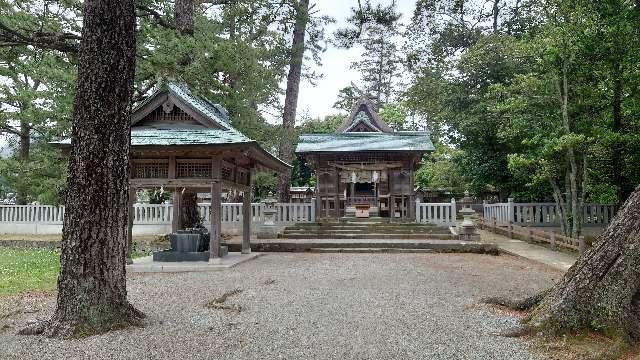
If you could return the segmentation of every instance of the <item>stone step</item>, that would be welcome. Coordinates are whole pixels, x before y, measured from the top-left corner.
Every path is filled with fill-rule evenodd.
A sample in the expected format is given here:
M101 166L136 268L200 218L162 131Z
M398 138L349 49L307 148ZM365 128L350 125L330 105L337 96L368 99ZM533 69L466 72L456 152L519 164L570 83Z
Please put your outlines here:
M348 251L359 251L375 249L385 249L375 251L388 252L392 249L400 251L421 250L428 250L432 252L447 253L474 253L498 255L499 251L496 245L492 244L454 240L435 240L427 241L423 240L409 241L395 241L391 240L387 241L376 240L366 241L352 241L352 242L336 239L326 239L320 242L312 240L303 241L289 240L284 239L277 241L251 242L251 248L253 252L312 252L329 251L328 249L345 252L348 249L361 249ZM240 251L241 244L237 243L226 243L230 251Z
M390 248L312 248L307 252L318 253L346 253L350 254L355 253L433 253L437 252L433 249L412 249Z
M414 233L400 234L378 233L370 233L356 234L350 233L344 234L340 233L330 234L321 234L309 232L305 233L287 233L279 234L277 238L286 239L325 239L329 238L336 239L398 239L402 240L419 239L454 239L458 237L449 233L420 233L418 234Z
M416 232L396 231L370 231L360 232L346 231L348 232L340 231L286 231L278 235L285 238L290 236L295 237L301 235L303 239L312 237L319 238L333 238L338 239L344 236L348 238L354 238L372 235L384 235L391 239L400 239L415 236L419 238L438 236L445 236L452 235L450 231L420 231Z

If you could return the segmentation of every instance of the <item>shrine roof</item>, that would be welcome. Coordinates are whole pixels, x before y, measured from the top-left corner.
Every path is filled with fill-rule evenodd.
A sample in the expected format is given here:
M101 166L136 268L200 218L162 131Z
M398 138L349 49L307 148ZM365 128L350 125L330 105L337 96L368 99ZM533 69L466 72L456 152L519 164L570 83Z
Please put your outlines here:
M318 134L306 134L300 135L296 152L301 154L308 153L349 152L384 151L399 151L422 152L433 151L435 149L427 132L350 132L346 133Z

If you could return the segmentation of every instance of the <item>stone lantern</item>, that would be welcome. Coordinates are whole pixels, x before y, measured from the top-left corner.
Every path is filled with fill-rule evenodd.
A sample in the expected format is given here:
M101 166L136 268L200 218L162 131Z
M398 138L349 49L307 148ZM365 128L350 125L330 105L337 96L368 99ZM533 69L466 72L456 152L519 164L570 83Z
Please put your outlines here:
M476 232L474 223L471 217L475 212L471 207L472 199L469 195L469 191L465 191L465 196L461 201L463 206L459 213L463 216L463 220L461 224L457 228L457 232L461 239L470 241L475 240L479 240L479 236Z
M275 205L278 201L274 198L272 193L270 192L267 197L262 201L263 205L262 213L264 220L262 224L261 224L257 233L257 237L263 239L272 239L277 237L278 230L278 226L276 224L276 216L277 210Z

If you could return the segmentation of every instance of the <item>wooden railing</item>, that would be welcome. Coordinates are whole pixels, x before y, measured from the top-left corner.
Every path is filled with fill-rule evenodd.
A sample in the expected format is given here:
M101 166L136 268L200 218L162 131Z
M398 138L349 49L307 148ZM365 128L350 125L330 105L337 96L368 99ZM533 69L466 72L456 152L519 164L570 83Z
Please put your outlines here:
M40 205L0 205L0 223L35 223L62 224L64 217L64 206ZM173 217L173 204L135 204L133 208L134 224L170 224ZM276 223L284 224L315 221L315 209L312 203L276 203ZM222 223L242 223L242 203L222 203L221 218ZM252 203L252 222L259 223L264 222L264 203ZM204 223L209 223L211 208L209 203L200 203L198 207L198 212Z
M561 222L561 215L555 203L515 203L511 200L506 203L484 204L484 219L489 220L495 219L499 222L506 223L511 222L517 225L542 226L558 226ZM583 207L583 225L588 226L602 226L610 223L615 214L616 210L615 205L591 204L585 204Z
M510 238L518 238L525 241L546 243L554 247L562 247L573 250L580 250L580 244L584 244L584 238L577 239L561 235L551 231L548 231L521 226L510 223L499 222L494 219L491 220L483 219L480 222L480 227L496 233L504 235Z
M441 225L454 225L456 221L456 202L453 198L450 203L421 203L416 200L416 222L421 223L429 223Z
M64 215L64 206L44 205L0 205L0 222L31 223L37 222L54 224L57 223L62 224Z

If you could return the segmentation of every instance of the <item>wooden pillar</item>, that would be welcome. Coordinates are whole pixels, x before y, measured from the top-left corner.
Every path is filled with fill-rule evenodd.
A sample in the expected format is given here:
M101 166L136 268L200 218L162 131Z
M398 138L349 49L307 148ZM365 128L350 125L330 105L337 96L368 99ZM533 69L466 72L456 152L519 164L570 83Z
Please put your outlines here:
M180 213L181 193L181 189L176 187L173 192L172 213L171 232L176 233L180 227Z
M210 259L215 259L220 258L221 228L221 157L212 157L212 176L213 180L211 186L211 201L210 224Z
M335 210L336 218L339 219L340 217L340 196L339 191L340 177L337 168L334 169L334 170L336 182L335 183Z
M130 186L129 191L128 214L128 220L127 243L127 263L130 264L132 263L132 254L133 248L132 231L135 215L135 211L134 206L136 199L136 189Z
M252 199L252 183L254 176L255 169L252 167L249 173L248 188L244 190L243 199L243 234L241 254L247 254L251 253L250 240L251 233L252 211L251 207Z

